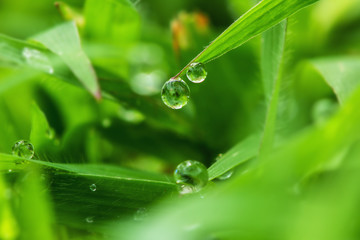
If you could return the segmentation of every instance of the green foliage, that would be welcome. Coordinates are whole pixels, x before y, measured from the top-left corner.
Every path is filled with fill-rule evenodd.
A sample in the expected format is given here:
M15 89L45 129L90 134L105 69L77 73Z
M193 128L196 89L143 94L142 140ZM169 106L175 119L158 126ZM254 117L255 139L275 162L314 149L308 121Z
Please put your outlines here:
M0 143L0 239L264 239L359 239L359 173L360 91L359 80L360 59L359 2L355 0L254 0L209 2L201 0L143 1L115 0L67 0L53 4L45 0L5 0L0 3ZM173 176L176 165L187 160L194 160L205 164L208 172L201 172L201 183L209 176L209 183L201 189L202 183L195 187L198 193L180 195ZM180 110L169 109L161 100L161 87L172 76L181 76L190 87L190 102ZM185 72L193 62L206 63L207 77L204 82L196 84L186 79ZM11 155L12 145L20 140L29 140L36 151L32 160ZM195 181L182 174L175 176L192 188ZM229 171L235 171L228 180L220 180Z

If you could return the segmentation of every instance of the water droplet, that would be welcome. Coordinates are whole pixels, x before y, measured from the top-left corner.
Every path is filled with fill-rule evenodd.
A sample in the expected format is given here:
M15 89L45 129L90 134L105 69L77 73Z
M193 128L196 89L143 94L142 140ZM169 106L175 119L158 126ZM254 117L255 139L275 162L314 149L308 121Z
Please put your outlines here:
M137 221L142 221L147 218L148 214L148 210L145 208L139 208L136 212L134 216L134 220Z
M218 180L225 180L229 179L233 174L234 172L235 171L231 169L231 170L228 171L221 175L222 176L217 177ZM215 161L220 161L218 160L222 159L223 155L221 152L216 158Z
M194 83L199 83L203 82L206 78L207 76L207 72L205 69L204 65L201 63L191 63L190 67L188 69L186 74L189 80Z
M28 141L24 140L19 140L21 141L16 142L12 148L12 154L23 158L31 159L34 155L34 148L32 144Z
M321 99L314 104L312 111L312 116L313 120L316 124L320 125L327 121L336 111L338 108L338 103L335 101L331 99Z
M93 223L94 221L94 216L88 216L90 217L86 217L85 221L88 223Z
M176 169L174 173L174 176L175 180L179 187L179 192L182 194L186 194L200 191L207 183L208 181L208 175L207 168L201 163L197 161L189 160L188 160L179 164Z
M22 54L25 59L27 64L35 68L48 73L51 74L55 73L54 72L54 69L53 69L49 60L47 56L39 51L39 50L34 49L25 47L22 52Z
M109 128L111 126L112 122L110 118L104 118L101 123L104 128Z
M97 189L97 188L96 184L91 184L89 187L91 191L95 192Z
M12 171L12 169L8 169L8 172L11 173Z
M46 130L46 134L49 139L54 139L55 138L55 134L56 134L54 129L50 128Z
M190 90L188 86L181 78L176 78L178 79L171 79L165 83L162 89L161 93L162 101L169 107L173 109L180 109L185 106L188 102L190 97Z

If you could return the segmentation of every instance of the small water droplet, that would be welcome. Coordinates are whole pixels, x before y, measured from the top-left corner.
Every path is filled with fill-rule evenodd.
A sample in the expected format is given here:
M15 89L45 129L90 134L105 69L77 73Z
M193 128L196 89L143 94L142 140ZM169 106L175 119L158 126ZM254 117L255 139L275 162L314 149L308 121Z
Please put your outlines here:
M97 188L96 184L91 184L89 187L91 191L95 192L97 189Z
M13 145L12 150L12 154L23 158L30 159L34 156L34 148L32 144L28 141L24 140L20 140Z
M234 171L234 169L233 171L232 169L228 171L221 175L222 176L217 177L218 180L226 180L228 179L233 175ZM221 152L216 158L215 161L218 161L222 159L223 155Z
M188 86L181 78L176 78L178 79L171 79L164 84L161 93L161 97L163 102L169 107L173 109L180 109L185 106L188 102L190 97L190 90Z
M331 99L321 99L314 104L312 111L312 117L315 124L320 125L324 123L337 111L338 107L338 103L335 101Z
M207 72L205 69L204 65L201 63L191 63L190 67L188 69L186 74L189 80L194 83L199 83L203 82L206 78L207 76Z
M111 119L107 118L105 118L101 121L103 122L101 123L104 128L109 128L110 127L112 123Z
M94 221L94 216L88 216L90 217L86 217L85 221L88 223L93 223Z
M11 173L12 171L12 169L8 169L8 172Z
M134 215L134 220L137 221L142 221L147 218L148 214L148 210L145 208L139 208Z
M179 192L182 194L186 194L200 191L207 183L208 181L208 175L207 168L201 163L197 161L189 160L188 160L179 164L176 169L174 173L174 176L175 180L179 187Z
M54 139L55 137L55 130L51 128L50 128L46 130L46 134L49 139Z
M39 51L40 50L25 47L22 52L22 54L25 59L27 64L35 68L48 73L51 74L55 73L54 72L54 70L47 56Z

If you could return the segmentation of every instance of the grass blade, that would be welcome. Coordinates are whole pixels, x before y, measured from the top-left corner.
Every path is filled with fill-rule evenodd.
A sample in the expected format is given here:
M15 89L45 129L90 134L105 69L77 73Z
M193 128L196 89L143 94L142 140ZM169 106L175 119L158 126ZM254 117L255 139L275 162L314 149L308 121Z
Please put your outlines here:
M205 63L210 61L245 43L247 41L282 21L303 8L318 1L319 0L263 0L238 19L221 34L207 47L176 75L176 77L181 75L189 66L192 62L200 62Z
M84 52L81 47L80 38L76 26L74 22L67 22L51 29L41 34L34 37L34 39L40 42L53 52L58 55L71 70L89 92L93 94L97 100L101 98L100 88L98 82L97 77L89 59Z
M260 135L252 135L239 143L227 152L224 155L220 160L216 162L211 166L210 166L208 170L209 176L209 180L212 180L220 176L229 170L249 160L257 155L259 147L260 139Z
M281 68L284 53L287 24L287 19L271 29L264 33L263 37L262 68L262 77L264 85L265 93L266 100L269 101L268 105L267 112L261 146L259 151L260 157L264 154L269 152L273 145L275 135L276 127L276 120L277 116L280 93L282 83Z

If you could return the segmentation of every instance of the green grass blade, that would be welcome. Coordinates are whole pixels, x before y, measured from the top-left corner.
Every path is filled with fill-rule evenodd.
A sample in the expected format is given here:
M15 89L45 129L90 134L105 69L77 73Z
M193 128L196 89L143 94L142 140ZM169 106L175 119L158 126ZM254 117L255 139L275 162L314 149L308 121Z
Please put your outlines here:
M80 39L78 31L74 22L67 22L51 29L41 34L34 37L34 39L42 43L50 50L59 56L89 92L91 92L97 99L101 98L100 88L98 82L96 74L93 68L89 59L86 55L81 46Z
M176 191L176 186L167 176L123 168L114 166L85 164L64 164L33 160L29 160L27 164L14 164L20 160L27 160L6 154L0 154L0 166L2 171L7 172L7 168L12 168L12 172L18 172L20 169L32 167L39 167L44 173L50 184L49 188L54 204L58 221L71 226L82 228L90 228L103 227L110 221L128 217L135 213L139 208L146 207L155 201ZM87 218L90 218L98 224L92 225L87 223ZM91 190L90 186L94 184L95 189Z
M3 179L3 177L0 173L0 239L17 239L17 238L19 234L19 227L12 210L11 208L11 204L6 194L8 190Z
M262 77L264 86L266 101L268 104L264 130L260 150L260 158L271 150L274 140L276 128L276 121L278 110L280 91L282 84L282 78L281 74L285 43L287 24L287 19L264 33L263 38L262 65Z
M200 62L205 63L210 61L243 44L247 41L268 29L274 26L283 20L287 18L301 9L318 1L319 0L263 0L238 19L221 34L207 47L196 57L180 72L175 76L180 76L188 67L192 62Z
M48 193L44 189L43 182L41 182L41 177L37 170L33 169L29 169L29 171L26 171L25 175L20 178L22 180L19 180L22 192L22 195L19 202L19 207L18 211L22 214L18 221L21 229L21 233L20 234L22 239L50 239L48 240L56 239L53 231L54 215L53 217L52 207Z
M318 72L322 75L327 83L328 83L335 93L340 103L343 104L345 101L353 92L360 84L360 58L356 57L329 57L325 58L313 59L310 61Z
M257 155L259 149L260 137L259 135L252 135L239 143L227 152L224 155L220 160L216 161L213 165L209 167L208 171L209 175L209 180L212 180L220 176L226 172L240 164L244 163Z

